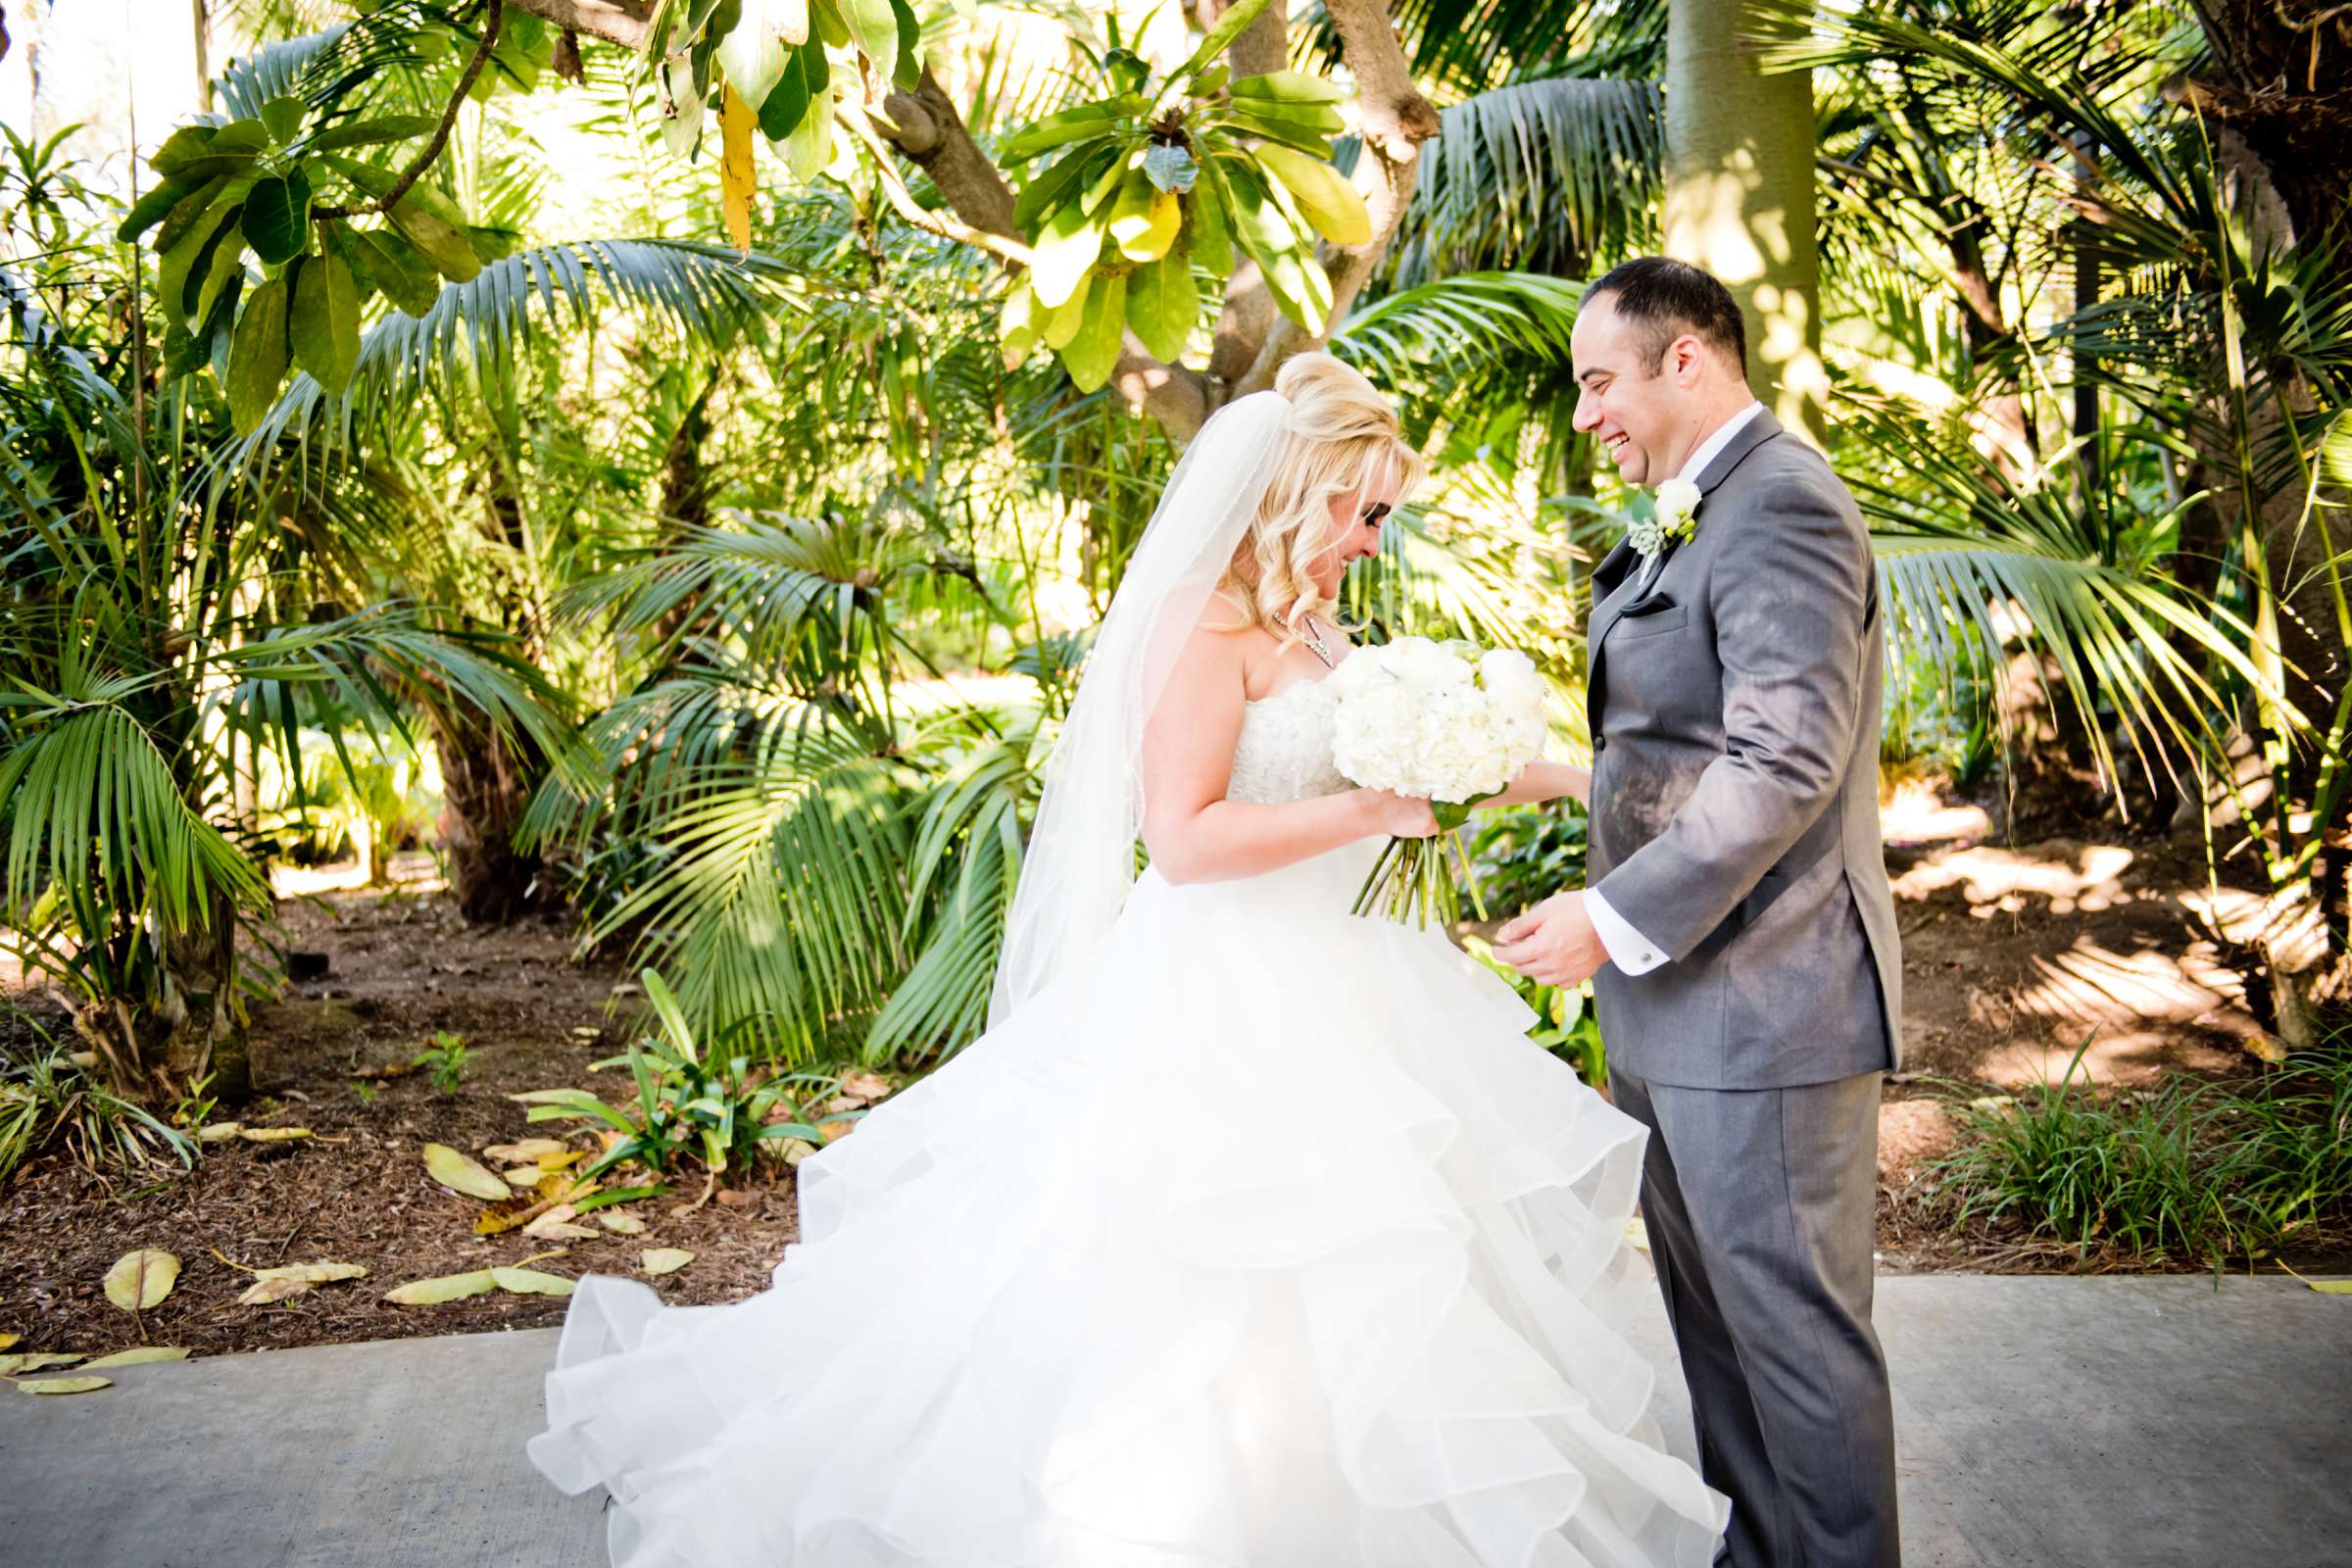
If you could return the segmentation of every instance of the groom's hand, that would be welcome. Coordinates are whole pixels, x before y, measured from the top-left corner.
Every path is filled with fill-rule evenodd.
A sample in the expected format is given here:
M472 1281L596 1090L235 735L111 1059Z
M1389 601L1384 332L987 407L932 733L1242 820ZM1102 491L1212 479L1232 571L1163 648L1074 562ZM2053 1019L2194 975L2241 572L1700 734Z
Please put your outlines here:
M1582 891L1559 893L1513 918L1497 930L1494 956L1524 975L1547 985L1569 987L1580 985L1608 960L1608 954L1586 908Z

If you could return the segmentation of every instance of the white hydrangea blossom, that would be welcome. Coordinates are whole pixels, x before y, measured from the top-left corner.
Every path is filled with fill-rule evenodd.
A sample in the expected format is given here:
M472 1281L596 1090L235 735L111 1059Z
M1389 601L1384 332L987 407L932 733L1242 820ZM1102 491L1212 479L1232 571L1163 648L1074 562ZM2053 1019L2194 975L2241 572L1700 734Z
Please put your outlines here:
M1473 801L1498 792L1541 753L1545 733L1543 682L1531 659L1512 650L1480 650L1467 643L1408 637L1352 654L1332 676L1337 700L1335 761L1340 771L1357 784L1451 804Z

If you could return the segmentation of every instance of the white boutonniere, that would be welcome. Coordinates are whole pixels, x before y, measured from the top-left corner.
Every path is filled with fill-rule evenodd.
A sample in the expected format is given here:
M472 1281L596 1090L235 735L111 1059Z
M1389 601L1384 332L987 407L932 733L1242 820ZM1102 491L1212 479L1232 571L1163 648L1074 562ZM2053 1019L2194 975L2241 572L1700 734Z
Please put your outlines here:
M1659 485L1654 494L1652 517L1632 523L1626 536L1638 553L1645 557L1657 555L1671 541L1686 541L1693 535L1695 513L1702 498L1699 488L1690 480L1676 477Z

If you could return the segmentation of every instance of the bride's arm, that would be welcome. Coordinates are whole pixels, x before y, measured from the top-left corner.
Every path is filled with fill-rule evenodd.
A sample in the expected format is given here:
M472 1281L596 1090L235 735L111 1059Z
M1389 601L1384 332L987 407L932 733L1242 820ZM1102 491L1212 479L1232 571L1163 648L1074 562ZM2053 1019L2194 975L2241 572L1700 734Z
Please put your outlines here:
M1569 796L1583 804L1588 801L1592 773L1587 768L1544 760L1530 763L1500 794L1478 804L1483 808L1543 802Z
M1427 804L1382 791L1356 789L1291 803L1253 804L1225 799L1246 707L1239 638L1204 629L1194 633L1152 713L1142 747L1145 812L1141 831L1154 867L1170 883L1207 882L1262 874L1373 835L1427 836L1436 828Z

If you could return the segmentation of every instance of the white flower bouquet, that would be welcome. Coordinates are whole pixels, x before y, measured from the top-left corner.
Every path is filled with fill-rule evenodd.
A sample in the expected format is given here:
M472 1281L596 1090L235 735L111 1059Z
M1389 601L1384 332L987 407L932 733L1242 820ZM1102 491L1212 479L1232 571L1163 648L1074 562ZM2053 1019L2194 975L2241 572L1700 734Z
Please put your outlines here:
M1336 697L1335 764L1353 783L1430 800L1441 833L1430 839L1392 839L1366 879L1353 909L1426 924L1433 912L1449 921L1458 917L1458 890L1445 860L1449 851L1461 865L1474 905L1485 917L1456 833L1474 805L1500 793L1542 751L1546 731L1544 683L1531 659L1512 650L1482 650L1467 642L1407 637L1353 653L1329 676Z

